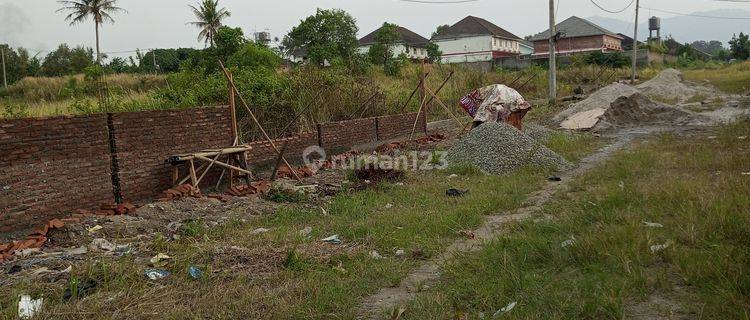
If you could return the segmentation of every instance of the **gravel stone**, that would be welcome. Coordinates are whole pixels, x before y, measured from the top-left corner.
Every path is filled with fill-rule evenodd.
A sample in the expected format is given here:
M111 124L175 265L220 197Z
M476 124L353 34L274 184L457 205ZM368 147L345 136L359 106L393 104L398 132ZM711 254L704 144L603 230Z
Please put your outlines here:
M538 143L531 137L504 123L485 123L472 131L452 147L448 152L447 159L450 164L473 164L489 174L505 174L519 169L527 165L531 165L564 169L573 165L558 154Z

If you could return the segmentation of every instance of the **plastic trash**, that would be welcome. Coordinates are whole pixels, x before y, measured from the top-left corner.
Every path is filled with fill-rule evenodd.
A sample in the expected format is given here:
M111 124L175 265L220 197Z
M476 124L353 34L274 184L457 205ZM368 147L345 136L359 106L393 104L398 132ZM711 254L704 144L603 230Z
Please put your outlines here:
M98 251L96 250L103 251L112 252L125 253L129 251L130 247L129 245L117 245L110 242L105 239L99 238L93 240L89 246L92 251Z
M741 175L746 176L750 176L750 172L742 172Z
M653 245L649 249L653 252L651 253L656 253L664 250L670 247L672 243L671 241L667 241L667 242L663 244Z
M446 190L446 196L455 197L459 197L464 196L467 192L468 194L468 190L461 190L453 188L449 188L451 189Z
M646 227L653 228L663 228L664 226L662 224L658 223L656 223L644 221L645 222L643 222Z
M321 241L326 242L332 244L341 244L342 242L340 239L338 234L337 234L330 236L321 240Z
M405 251L401 249L400 249L396 251L395 254L397 257L401 257L405 255Z
M299 231L298 232L299 235L303 237L306 237L310 235L312 231L312 227L308 226L303 229Z
M450 178L450 179L458 177L458 175L456 174L452 174L447 177Z
M201 270L198 267L191 265L188 268L188 272L191 278L196 279L202 278L203 274Z
M370 253L370 255L373 259L378 260L380 260L384 258L383 256L379 254L376 250L372 250Z
M161 267L166 265L167 264L166 260L171 259L171 257L167 255L162 253L158 253L158 254L151 258L150 261L151 265L155 267Z
M258 228L252 231L251 230L251 234L253 234L253 235L265 233L270 231L269 229L265 228Z
M576 241L574 237L571 237L571 239L566 240L561 243L561 247L564 248L569 247L574 245Z
M493 318L497 317L503 314L504 313L510 312L513 308L514 309L517 304L517 302L512 302L510 303L504 307L498 310L493 314Z
M167 277L172 274L168 271L159 269L146 269L143 274L151 280L158 280Z
M43 303L43 298L36 299L32 299L29 295L22 295L18 304L18 317L22 319L29 319L33 317L37 313L41 311Z
M549 182L550 181L557 182L563 181L562 180L560 177L556 176L552 176L548 177Z
M390 209L394 207L395 206L391 203L389 203L385 205L385 209Z
M95 233L100 230L104 228L100 225L97 225L93 227L87 229L89 233Z
M625 188L625 183L622 181L621 180L618 184L619 188L622 190L626 189Z

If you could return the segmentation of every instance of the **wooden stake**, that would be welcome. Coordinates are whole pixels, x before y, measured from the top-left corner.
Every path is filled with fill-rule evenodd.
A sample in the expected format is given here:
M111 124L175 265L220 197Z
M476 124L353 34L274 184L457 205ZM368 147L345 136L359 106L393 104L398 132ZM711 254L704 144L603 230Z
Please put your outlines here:
M433 99L437 98L437 94L442 90L445 84L451 79L453 74L455 73L452 70L443 82L434 93L432 97L427 102L428 106L432 101Z
M418 84L414 89L407 100L399 111L403 112L408 104L419 89L422 85L425 80L429 74L430 73L427 73L424 78L421 78Z
M422 100L414 123L413 128L410 135L410 140L412 139L417 125L419 121L420 115L423 109L426 99L426 95L425 95ZM425 120L426 122L426 117Z
M428 88L426 87L427 92L436 100L437 100L438 104L440 104L449 114L459 125L460 126L464 125L452 112L440 99L436 97L434 93Z
M230 84L236 93L243 105L250 115L254 123L257 125L261 132L277 154L280 154L280 151L267 133L259 122L238 90L227 70L221 61L219 61L221 67ZM293 168L283 156L282 155L282 159L289 168ZM301 180L301 178L294 170L292 172L297 180Z
M196 172L194 164L194 162L192 159L189 161L190 167L189 166L190 172L190 176L192 183L193 187L197 188L197 181Z
M235 93L231 85L233 80L233 76L230 72L228 75L229 81L228 89L229 105L231 117L232 125L232 132L233 142L232 146L235 146L239 144L239 134L238 130L236 112Z

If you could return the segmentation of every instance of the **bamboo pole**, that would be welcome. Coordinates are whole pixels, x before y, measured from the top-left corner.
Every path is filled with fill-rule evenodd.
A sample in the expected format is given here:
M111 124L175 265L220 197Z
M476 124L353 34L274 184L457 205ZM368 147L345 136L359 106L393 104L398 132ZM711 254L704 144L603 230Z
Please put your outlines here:
M460 126L464 125L464 123L460 121L444 103L438 98L435 95L428 87L425 87L426 91L439 103L449 114L459 125Z
M216 161L215 164L229 169L243 173L249 174L253 174L249 171L232 165L226 164L222 162ZM208 161L212 161L212 159L206 157L200 156L196 156L196 158L201 160Z
M220 60L219 63L222 69L230 84L236 93L240 100L243 105L246 109L250 115L254 123L258 126L260 130L263 135L271 145L274 150L277 154L280 154L280 150L278 149L276 145L259 122L251 110L243 97L237 88L227 70ZM283 156L282 155L282 159L289 168L293 168ZM292 172L297 180L301 180L301 177L293 170Z
M420 107L416 116L412 131L411 131L409 140L410 139L411 140L416 129L417 123L418 125L420 115L425 104L427 95L424 95L421 102Z

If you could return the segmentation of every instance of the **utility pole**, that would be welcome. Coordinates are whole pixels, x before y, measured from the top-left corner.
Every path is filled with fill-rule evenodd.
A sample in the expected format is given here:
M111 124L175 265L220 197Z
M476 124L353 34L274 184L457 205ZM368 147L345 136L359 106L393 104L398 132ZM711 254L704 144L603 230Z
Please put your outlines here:
M633 46L632 66L631 79L631 84L635 84L636 79L637 67L637 63L638 43L637 39L638 35L639 11L639 4L640 0L636 0L635 17L634 29Z
M5 58L4 47L0 47L0 54L2 57L2 62L3 80L4 88L8 89L7 88L8 86L7 83L7 78L6 71Z
M556 38L556 32L555 9L554 0L549 0L549 19L550 25L549 32L550 30L549 39L549 103L553 106L556 102L556 52L555 44Z

